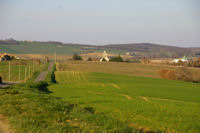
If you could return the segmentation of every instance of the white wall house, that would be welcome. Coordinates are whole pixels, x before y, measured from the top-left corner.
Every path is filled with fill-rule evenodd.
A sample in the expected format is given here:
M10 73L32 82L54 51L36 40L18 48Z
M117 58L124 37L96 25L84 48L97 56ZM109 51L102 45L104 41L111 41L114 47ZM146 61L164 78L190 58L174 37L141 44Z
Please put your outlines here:
M180 58L172 60L173 63L178 63L180 61L184 62L188 62L188 60L186 56L182 57L184 58Z

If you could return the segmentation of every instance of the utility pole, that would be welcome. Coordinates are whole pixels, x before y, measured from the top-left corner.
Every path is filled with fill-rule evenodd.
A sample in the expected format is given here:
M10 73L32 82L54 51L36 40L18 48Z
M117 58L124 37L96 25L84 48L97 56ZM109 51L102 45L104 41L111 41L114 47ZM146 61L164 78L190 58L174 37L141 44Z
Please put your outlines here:
M9 62L9 83L10 81L10 60Z
M20 75L21 77L20 72L20 64L19 67L19 84L20 82Z
M54 60L56 65L56 51L54 57L55 55L54 59L55 58Z

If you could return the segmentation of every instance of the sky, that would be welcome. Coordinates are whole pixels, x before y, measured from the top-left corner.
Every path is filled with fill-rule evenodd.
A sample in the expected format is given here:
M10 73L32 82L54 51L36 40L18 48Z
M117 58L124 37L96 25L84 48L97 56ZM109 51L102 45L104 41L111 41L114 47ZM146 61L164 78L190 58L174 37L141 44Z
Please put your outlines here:
M66 43L73 43L97 45L112 44L139 43L152 43L184 47L200 47L200 0L0 0L0 39L13 38L17 40L26 40L49 41L58 41Z

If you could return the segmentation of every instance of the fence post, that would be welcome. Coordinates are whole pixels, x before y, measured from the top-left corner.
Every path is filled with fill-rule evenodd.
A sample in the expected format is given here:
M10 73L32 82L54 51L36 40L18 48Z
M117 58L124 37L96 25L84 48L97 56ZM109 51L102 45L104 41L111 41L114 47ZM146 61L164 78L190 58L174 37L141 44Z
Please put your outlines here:
M9 80L8 78L9 81L7 82L10 82L10 60L9 63Z
M26 82L26 76L27 68L25 66L25 84Z
M20 75L21 77L20 72L20 64L19 67L19 84L20 82Z

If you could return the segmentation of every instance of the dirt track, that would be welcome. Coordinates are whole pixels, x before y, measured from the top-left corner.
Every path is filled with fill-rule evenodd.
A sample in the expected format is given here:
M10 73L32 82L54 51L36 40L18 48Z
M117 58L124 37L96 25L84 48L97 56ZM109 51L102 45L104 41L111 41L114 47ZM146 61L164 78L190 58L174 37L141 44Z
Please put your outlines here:
M0 83L0 88L2 88L6 87L10 85L15 85L17 83L2 83L1 85ZM0 131L0 133L1 133L1 132Z
M9 124L6 123L5 119L6 118L1 115L0 116L0 133L13 133L11 129Z
M42 81L44 81L47 74L52 68L53 67L53 63L50 63L47 71L42 71L39 75L35 80L35 82Z

